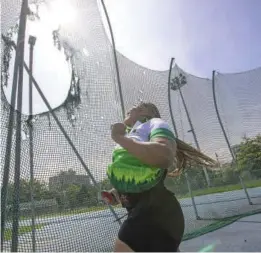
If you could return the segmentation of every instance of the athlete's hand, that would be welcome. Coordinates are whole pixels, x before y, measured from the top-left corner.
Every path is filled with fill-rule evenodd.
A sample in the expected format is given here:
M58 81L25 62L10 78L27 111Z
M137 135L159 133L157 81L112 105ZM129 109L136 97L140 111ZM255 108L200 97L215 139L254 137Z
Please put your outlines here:
M118 143L118 140L123 137L124 137L124 136L126 132L126 126L122 123L117 123L111 126L111 136L114 141Z

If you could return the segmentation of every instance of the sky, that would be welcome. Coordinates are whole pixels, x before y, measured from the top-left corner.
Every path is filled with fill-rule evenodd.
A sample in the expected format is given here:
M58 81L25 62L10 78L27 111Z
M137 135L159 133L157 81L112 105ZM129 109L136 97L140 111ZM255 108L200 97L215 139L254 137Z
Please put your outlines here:
M131 60L142 66L155 70L165 70L169 68L170 58L174 57L177 64L185 71L196 76L211 78L212 70L216 70L223 73L232 73L244 71L261 66L261 1L257 0L210 0L104 0L106 5L113 29L117 50ZM34 74L37 80L45 80L45 84L41 87L53 107L59 106L65 99L69 88L70 68L64 60L64 56L53 47L51 31L59 25L66 26L74 26L77 21L77 9L74 9L68 0L55 0L49 9L40 8L41 12L41 22L27 22L27 34L33 34L37 36L37 42L35 47ZM47 110L38 94L34 92L35 103L34 114ZM29 58L28 47L26 43L25 50L25 59ZM28 75L24 76L24 83L28 84ZM26 105L23 113L28 113L28 106ZM10 95L11 89L5 92ZM28 94L26 89L24 94ZM45 75L46 71L50 74Z
M204 77L210 77L213 69L222 72L239 72L261 66L261 1L256 0L160 0L105 0L115 36L117 50L132 60L146 67L157 70L168 70L170 58L174 57L178 65L186 71L197 76Z
M41 15L41 21L36 20L34 21L27 20L24 56L25 61L29 67L29 44L27 43L30 35L37 37L33 52L34 53L33 60L33 70L34 76L51 105L53 109L63 103L67 96L70 85L71 73L71 67L65 60L64 54L55 47L52 38L52 30L56 30L59 24L58 19L63 21L64 15L59 16L56 18L56 14L50 15L45 5L39 9L39 15ZM23 85L23 113L29 114L28 99L29 85L28 87L29 78L28 73L24 70ZM47 109L36 89L33 89L33 114L40 113L47 110ZM9 78L9 84L7 89L5 90L9 101L11 96L12 78ZM10 66L11 73L12 72L15 58L15 54L13 50ZM17 40L17 36L14 39L15 42Z

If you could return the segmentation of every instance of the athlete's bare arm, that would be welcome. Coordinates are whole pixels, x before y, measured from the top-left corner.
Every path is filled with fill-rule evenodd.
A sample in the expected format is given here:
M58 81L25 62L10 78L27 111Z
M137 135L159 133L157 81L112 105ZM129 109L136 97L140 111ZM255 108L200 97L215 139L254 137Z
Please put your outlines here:
M167 138L163 138L159 137L154 139L149 142L139 142L126 137L122 134L117 134L111 137L116 142L130 153L142 161L142 162L152 166L164 169L168 168L173 164L176 152L176 145L175 141L168 140Z

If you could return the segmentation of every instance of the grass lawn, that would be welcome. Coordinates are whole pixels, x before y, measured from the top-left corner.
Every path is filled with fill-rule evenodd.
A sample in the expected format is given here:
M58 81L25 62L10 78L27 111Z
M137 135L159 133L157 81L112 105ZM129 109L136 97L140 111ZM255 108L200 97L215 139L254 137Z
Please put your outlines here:
M233 185L227 185L216 187L212 187L204 189L194 190L193 192L193 196L200 196L210 194L226 192L230 191L241 190L242 188L241 184L235 184ZM261 180L253 180L245 182L245 186L248 188L250 188L261 187ZM185 194L177 197L180 199L190 197L189 193Z
M95 206L93 207L85 208L81 208L73 210L69 210L56 213L47 213L43 215L40 215L36 216L36 220L38 218L47 218L63 216L73 215L77 214L86 213L92 212L105 210L108 209L106 206ZM20 216L20 220L26 220L30 218L25 216ZM118 208L122 206L120 205L116 205L118 206L114 206L114 208Z
M239 184L233 184L235 185L230 185L215 187L208 188L204 189L194 190L193 193L194 196L200 196L210 194L219 193L237 190L241 190L242 186ZM108 208L105 206L97 206L95 207L84 208L78 209L65 211L57 213L52 213L39 216L36 217L38 218L43 218L52 217L63 216L72 215L91 212L104 210ZM251 188L260 187L261 185L261 180L253 180L245 182L245 184L247 188ZM190 197L189 193L182 195L177 195L178 199L181 199ZM121 207L121 205L120 205L113 207L117 209ZM19 219L28 219L28 217L22 217Z
M21 235L32 231L32 227L30 226L21 226L20 225L18 234ZM4 240L11 240L12 238L12 229L10 228L6 228L5 231L4 236ZM35 224L35 229L40 229L44 227L46 225L44 224L37 224L36 226Z
M60 216L73 215L77 214L86 213L97 211L99 211L107 209L107 207L105 206L96 206L92 207L86 208L81 208L73 210L64 211L57 213L55 213L45 214L41 216L36 216L40 218L43 217L49 217L58 216L56 215ZM28 219L27 217L23 217L23 219ZM120 205L119 206L120 208Z

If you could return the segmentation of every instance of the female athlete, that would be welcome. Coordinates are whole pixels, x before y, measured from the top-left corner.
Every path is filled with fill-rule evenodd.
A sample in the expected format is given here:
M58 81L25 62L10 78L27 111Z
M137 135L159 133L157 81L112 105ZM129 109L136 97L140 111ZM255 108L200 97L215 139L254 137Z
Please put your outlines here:
M127 209L128 214L127 218L123 223L119 231L115 244L114 252L128 252L132 251L139 252L177 252L184 232L184 216L180 205L174 194L166 189L164 185L164 180L168 172L173 168L173 164L175 164L177 157L180 163L180 152L177 153L177 143L173 133L167 123L161 119L159 111L155 105L150 103L142 103L129 111L123 123L117 123L112 126L111 133L111 137L117 144L113 152L113 157L112 162L108 167L107 174L111 183L114 188L110 193L114 198L115 202L120 201L123 207ZM103 192L104 196L108 196L108 192Z

